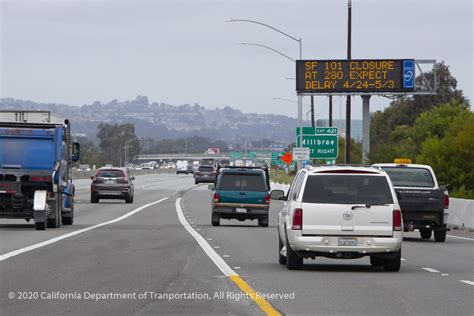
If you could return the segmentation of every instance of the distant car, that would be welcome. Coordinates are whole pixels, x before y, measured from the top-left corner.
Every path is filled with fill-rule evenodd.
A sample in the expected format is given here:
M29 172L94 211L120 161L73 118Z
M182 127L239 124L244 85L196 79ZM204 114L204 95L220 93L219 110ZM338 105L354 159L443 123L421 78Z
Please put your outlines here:
M176 164L176 174L178 174L183 173L188 174L188 161L186 160L178 160Z
M189 174L189 173L193 174L194 172L194 168L192 164L190 162L187 166L187 173L185 174Z
M229 159L222 159L220 160L219 161L219 165L222 167L231 166L231 163Z
M259 227L267 227L269 222L270 190L268 168L232 167L219 169L212 201L212 214L211 221L213 226L220 226L220 218L227 219L236 219L240 221L249 219L252 220L257 219Z
M100 199L123 199L127 203L133 203L134 197L134 186L132 182L134 176L130 177L126 169L118 168L104 168L98 170L95 175L96 176L91 177L92 181L91 186L91 203L98 203Z
M143 163L140 165L143 170L148 169L148 170L152 170L153 169L153 165L149 163Z
M374 168L347 166L322 166L320 167L306 167L298 172L286 196L281 190L271 191L271 198L285 201L278 217L279 263L284 264L291 270L302 269L304 258L315 258L319 256L336 259L355 259L370 255L371 266L383 266L386 271L396 271L400 269L403 234L403 222L399 202L391 181L386 172Z
M202 182L206 182L211 183L215 182L216 176L216 171L214 167L212 166L206 165L203 165L199 166L195 173L194 177L195 179L195 184L198 184Z

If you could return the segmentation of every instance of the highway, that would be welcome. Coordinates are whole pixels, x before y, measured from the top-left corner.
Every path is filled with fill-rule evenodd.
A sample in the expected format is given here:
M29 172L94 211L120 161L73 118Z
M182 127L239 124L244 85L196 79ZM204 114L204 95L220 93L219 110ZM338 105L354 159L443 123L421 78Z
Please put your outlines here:
M0 220L0 315L55 315L59 314L82 315L165 315L169 314L244 315L262 315L276 313L292 315L337 314L360 315L400 315L405 314L436 315L473 315L474 308L474 232L451 231L445 243L421 240L418 233L406 233L402 249L403 262L400 272L384 272L382 268L371 267L368 258L352 260L335 260L320 258L306 261L302 271L289 271L278 263L276 217L282 202L272 201L269 228L262 228L250 221L241 222L221 220L221 227L212 227L210 221L210 193L206 184L194 185L192 175L157 174L138 176L135 182L135 203L131 204L112 200L90 205L89 180L76 180L75 225L41 231L35 231L32 223L16 220ZM264 294L255 298L248 294L255 292Z

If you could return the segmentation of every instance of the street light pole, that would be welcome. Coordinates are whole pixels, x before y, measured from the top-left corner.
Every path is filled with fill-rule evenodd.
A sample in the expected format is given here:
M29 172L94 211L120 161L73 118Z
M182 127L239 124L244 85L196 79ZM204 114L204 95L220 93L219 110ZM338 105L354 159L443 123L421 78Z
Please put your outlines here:
M351 96L347 94L346 103L346 131L345 154L345 163L350 165L350 153L351 131ZM350 60L351 58L351 22L352 4L352 0L348 0L348 26L347 49L347 59Z
M256 24L266 27L275 31L299 43L299 59L302 60L302 41L301 37L299 38L294 37L274 27L264 23L258 21L243 19L230 19L226 21L229 22L244 22ZM303 100L303 96L299 95L298 96L298 115L300 134L299 140L300 146L302 146L303 124L302 104ZM286 57L289 57L279 52L278 53ZM268 47L265 47L271 50L275 51L275 50ZM258 45L256 46L260 46L264 47L263 45Z

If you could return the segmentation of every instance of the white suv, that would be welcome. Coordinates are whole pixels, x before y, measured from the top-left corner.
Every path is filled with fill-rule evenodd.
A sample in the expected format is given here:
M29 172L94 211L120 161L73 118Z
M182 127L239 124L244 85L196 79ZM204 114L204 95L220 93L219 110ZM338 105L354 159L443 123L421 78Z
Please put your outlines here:
M338 259L354 259L369 255L372 266L383 266L386 271L396 271L400 270L401 246L403 238L403 221L397 196L389 177L384 171L370 167L334 166L307 167L298 172L286 196L282 190L275 190L270 193L272 198L286 201L278 216L279 262L291 270L302 269L303 259L321 256Z

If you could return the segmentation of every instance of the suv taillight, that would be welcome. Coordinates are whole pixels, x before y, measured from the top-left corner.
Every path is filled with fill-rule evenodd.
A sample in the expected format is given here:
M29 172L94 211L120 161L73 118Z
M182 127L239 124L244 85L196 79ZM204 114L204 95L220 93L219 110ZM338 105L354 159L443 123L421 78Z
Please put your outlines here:
M218 193L214 193L213 197L213 201L214 203L218 203L219 201L219 194Z
M402 224L402 215L400 210L394 210L393 213L393 230L396 231L400 231L403 229Z
M444 209L448 209L449 207L449 196L447 192L445 192L444 195Z
M270 204L270 195L266 194L268 195L265 195L265 202L266 204Z
M303 211L301 208L298 208L294 209L293 215L292 230L302 230L302 223Z

